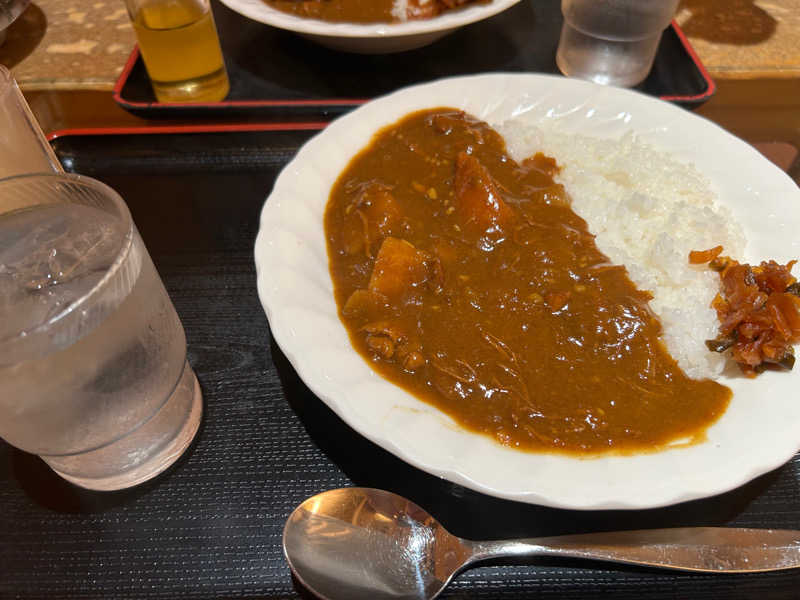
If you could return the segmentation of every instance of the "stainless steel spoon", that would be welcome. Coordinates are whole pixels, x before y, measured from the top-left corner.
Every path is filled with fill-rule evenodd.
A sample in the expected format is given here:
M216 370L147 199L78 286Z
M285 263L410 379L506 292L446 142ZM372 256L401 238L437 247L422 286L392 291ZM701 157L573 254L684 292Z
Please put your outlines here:
M284 528L283 541L285 555L296 576L305 586L325 600L427 600L436 598L459 570L477 561L508 556L553 556L589 559L690 571L720 573L739 573L788 569L800 566L800 531L709 527L659 529L609 533L598 533L503 541L469 541L450 534L430 515L411 501L390 492L366 488L345 488L325 492L307 499L292 512Z

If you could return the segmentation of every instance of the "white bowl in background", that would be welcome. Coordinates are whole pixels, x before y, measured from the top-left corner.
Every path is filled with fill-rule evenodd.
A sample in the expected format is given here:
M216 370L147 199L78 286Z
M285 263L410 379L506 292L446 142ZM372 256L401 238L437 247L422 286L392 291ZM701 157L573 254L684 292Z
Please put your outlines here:
M429 44L465 25L486 19L509 8L521 0L494 0L486 4L481 3L469 5L464 8L449 11L430 19L412 20L400 23L374 23L370 24L348 23L333 23L301 17L280 11L268 5L262 0L220 0L227 7L251 19L268 25L297 33L322 45L336 50L367 54L391 53L415 49Z

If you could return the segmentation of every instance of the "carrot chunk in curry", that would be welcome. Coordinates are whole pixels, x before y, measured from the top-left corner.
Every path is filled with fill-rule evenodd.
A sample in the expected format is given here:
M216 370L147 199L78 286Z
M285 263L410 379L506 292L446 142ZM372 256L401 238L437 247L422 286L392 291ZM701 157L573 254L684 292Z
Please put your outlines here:
M427 274L426 254L418 250L407 241L391 237L386 237L375 260L368 286L369 291L382 295L391 303L396 306L403 304L414 294L415 290L427 280Z
M457 155L454 187L455 193L455 203L460 226L465 230L471 230L482 240L481 244L488 249L496 242L505 239L507 228L514 219L514 212L502 198L499 189L484 166L473 156L462 152Z
M689 380L661 343L661 325L649 308L650 293L636 288L622 266L614 265L598 250L585 222L571 210L568 194L553 178L559 168L554 160L539 153L518 164L506 152L504 140L486 124L457 110L443 108L415 113L378 133L369 146L351 161L334 186L324 216L334 294L353 345L379 374L451 416L462 427L490 436L502 444L524 450L583 454L652 451L677 440L701 440L704 430L725 411L731 390L710 380Z

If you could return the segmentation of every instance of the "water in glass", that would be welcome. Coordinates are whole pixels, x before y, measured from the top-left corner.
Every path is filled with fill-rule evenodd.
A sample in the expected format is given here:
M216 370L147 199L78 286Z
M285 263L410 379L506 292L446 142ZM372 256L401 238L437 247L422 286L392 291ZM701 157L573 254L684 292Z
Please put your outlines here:
M186 360L186 342L182 325L136 229L127 218L92 205L63 202L25 207L0 215L0 435L12 444L40 456L63 477L88 488L113 489L137 484L168 467L187 446L198 426L200 414L199 388Z

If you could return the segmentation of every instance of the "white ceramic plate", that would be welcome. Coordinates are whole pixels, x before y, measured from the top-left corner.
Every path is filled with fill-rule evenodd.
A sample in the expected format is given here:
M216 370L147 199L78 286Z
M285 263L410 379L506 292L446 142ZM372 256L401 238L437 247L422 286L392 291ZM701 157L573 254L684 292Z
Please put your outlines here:
M446 12L436 18L395 23L360 24L348 23L330 23L319 20L303 18L274 9L261 0L220 0L229 8L251 19L275 27L295 32L330 48L352 52L373 54L406 51L424 46L465 25L488 18L516 4L520 0L494 0L488 4L477 4L461 9Z
M790 178L750 146L715 125L676 106L630 91L552 76L495 74L449 79L410 88L373 101L334 122L306 144L280 174L263 210L255 251L259 293L275 339L308 387L359 433L418 468L486 494L531 503L574 509L627 509L656 507L717 494L738 486L788 461L800 446L800 368L790 373L766 373L754 381L738 377L724 382L735 391L730 406L721 419L709 429L706 443L645 455L583 459L510 450L485 437L460 429L450 418L378 376L352 348L344 327L338 319L329 272L322 218L331 186L352 156L368 144L374 132L415 110L440 106L459 107L494 125L523 113L533 121L558 119L560 127L596 137L616 137L633 130L641 141L693 164L709 178L720 200L727 204L748 235L747 261L772 258L783 261L800 255L800 191Z

